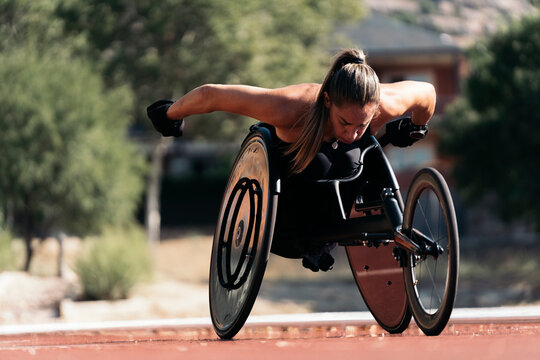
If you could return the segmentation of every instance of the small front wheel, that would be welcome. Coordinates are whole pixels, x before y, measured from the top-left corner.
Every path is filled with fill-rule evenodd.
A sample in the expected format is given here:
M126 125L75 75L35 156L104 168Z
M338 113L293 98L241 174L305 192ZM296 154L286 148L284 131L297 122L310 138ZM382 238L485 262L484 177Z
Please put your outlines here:
M439 335L445 327L450 317L453 307L457 290L459 259L459 242L457 224L453 203L447 184L439 172L431 168L426 168L417 173L410 187L404 211L403 232L424 249L421 254L408 254L404 270L404 278L410 307L417 324L426 335Z

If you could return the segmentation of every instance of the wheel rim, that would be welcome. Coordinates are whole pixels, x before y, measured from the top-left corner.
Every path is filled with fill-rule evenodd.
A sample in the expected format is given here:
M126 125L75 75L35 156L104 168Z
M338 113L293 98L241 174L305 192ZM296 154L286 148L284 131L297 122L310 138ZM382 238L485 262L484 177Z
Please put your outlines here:
M448 238L449 234L446 216L437 195L431 187L427 186L421 190L415 204L412 227L424 234L434 241L444 252L438 256L419 256L411 255L410 259L412 282L413 283L419 304L427 315L435 315L441 308L447 295L449 271L449 260L448 258L450 250ZM419 242L419 237L413 232L411 235L414 241Z

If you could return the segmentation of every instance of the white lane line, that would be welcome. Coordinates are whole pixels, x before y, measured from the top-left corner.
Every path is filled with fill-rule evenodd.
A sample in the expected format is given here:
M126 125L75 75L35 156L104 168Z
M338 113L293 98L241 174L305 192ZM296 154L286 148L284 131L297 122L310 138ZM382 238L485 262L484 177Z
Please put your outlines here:
M6 335L30 333L42 333L55 332L78 331L108 330L127 329L147 329L167 327L195 328L208 327L212 326L210 318L183 318L179 319L162 319L140 320L114 321L84 322L62 323L58 322L39 324L5 325L0 327L0 335Z
M42 333L76 331L135 329L176 328L212 328L211 318L197 318L163 319L118 321L90 322L63 323L59 322L42 324L0 325L0 335L12 335L34 333ZM312 326L333 324L337 325L344 324L354 325L376 323L369 312L328 312L326 313L288 314L278 315L255 315L248 318L246 326L272 325L289 326ZM519 307L475 308L458 308L454 310L450 321L455 323L462 322L481 321L485 319L505 321L514 321L540 320L540 306L521 306Z
M451 318L453 320L471 320L492 319L496 320L515 319L519 320L520 319L525 320L532 319L536 319L540 321L540 306L519 306L515 307L504 307L482 308L460 308L454 309Z

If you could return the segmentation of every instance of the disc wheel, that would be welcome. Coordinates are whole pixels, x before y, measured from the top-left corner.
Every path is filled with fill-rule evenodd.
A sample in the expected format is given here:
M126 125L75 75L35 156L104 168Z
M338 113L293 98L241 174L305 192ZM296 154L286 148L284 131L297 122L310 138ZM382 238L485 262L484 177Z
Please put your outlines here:
M219 337L226 339L231 338L241 329L251 310L259 290L267 263L275 213L275 205L277 201L272 193L269 152L263 135L256 131L248 135L234 163L225 191L214 236L209 281L210 312L214 328Z
M426 168L417 173L410 187L404 212L403 227L404 233L410 236L414 242L426 248L421 255L408 254L404 271L404 277L408 300L414 318L417 324L426 335L439 335L447 324L453 309L457 288L459 260L459 243L457 225L452 199L447 185L441 174L434 169Z
M398 334L406 330L410 322L411 318L403 276L403 270L393 256L393 246L372 247L356 246L346 246L346 252L355 281L367 307L377 322L383 329L392 334Z
M411 320L412 314L409 308L402 267L399 262L395 260L393 252L394 246L345 246L348 259L355 281L365 303L371 313L377 322L383 329L392 334L399 334L406 330ZM364 216L357 212L353 206L349 218ZM391 227L384 229L380 229L380 232L391 232ZM397 200L402 204L402 199L400 193Z

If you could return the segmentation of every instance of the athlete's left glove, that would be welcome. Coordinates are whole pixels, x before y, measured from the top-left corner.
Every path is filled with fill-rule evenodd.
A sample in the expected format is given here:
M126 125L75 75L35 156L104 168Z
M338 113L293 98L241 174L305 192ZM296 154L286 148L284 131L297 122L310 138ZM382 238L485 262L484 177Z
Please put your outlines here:
M390 143L395 146L402 147L406 147L411 145L417 141L424 138L428 134L428 129L427 125L419 125L413 124L410 117L405 117L390 122L386 124L386 135Z
M147 107L147 114L151 121L155 129L159 132L164 136L171 136L180 137L183 133L184 123L183 119L177 120L172 120L168 119L166 114L168 109L174 102L170 100L159 100Z

